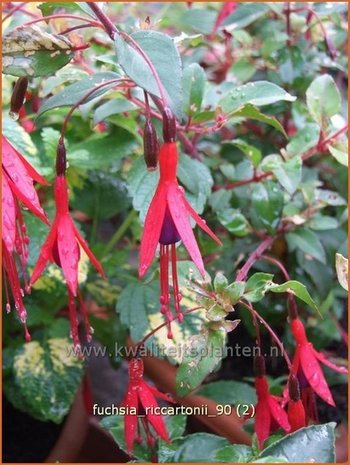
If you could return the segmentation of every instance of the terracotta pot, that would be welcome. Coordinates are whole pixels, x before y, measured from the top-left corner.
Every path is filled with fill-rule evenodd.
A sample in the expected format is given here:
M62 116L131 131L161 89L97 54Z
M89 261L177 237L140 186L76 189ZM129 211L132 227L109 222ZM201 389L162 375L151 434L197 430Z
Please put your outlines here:
M83 398L82 385L77 392L76 396L64 425L61 433L56 443L45 462L48 463L74 463L79 452L85 441L89 424L89 420L86 411Z

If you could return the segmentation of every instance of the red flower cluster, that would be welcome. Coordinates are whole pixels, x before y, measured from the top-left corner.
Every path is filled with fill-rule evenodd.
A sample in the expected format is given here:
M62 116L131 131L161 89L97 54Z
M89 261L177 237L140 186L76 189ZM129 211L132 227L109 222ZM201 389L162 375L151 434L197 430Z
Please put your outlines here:
M80 256L80 246L84 249L90 260L100 274L104 277L104 273L101 265L91 251L74 224L69 212L68 188L65 176L61 174L56 177L54 187L54 195L56 207L56 214L50 231L45 242L42 247L38 260L32 274L31 283L35 283L42 273L48 262L54 262L61 268L67 285L71 333L75 347L80 350L77 315L75 304L75 298L78 294L78 268ZM91 337L92 329L89 324L84 304L80 298L80 305L84 320L87 337Z
M169 323L168 330L168 337L172 339L171 324L173 316L170 310L169 273L169 264L171 264L173 291L175 308L179 321L183 320L180 305L181 296L178 284L176 262L176 243L182 240L192 259L203 277L205 276L204 264L190 222L190 216L194 219L198 225L220 245L222 243L195 211L186 199L183 190L178 184L176 175L178 160L177 147L175 141L162 144L159 155L160 177L158 186L149 207L145 221L141 243L139 269L139 276L143 277L149 268L154 257L159 242L160 246L160 274L161 294L160 298L161 310Z
M18 316L25 326L26 339L30 340L30 336L26 327L26 310L23 301L24 291L31 292L26 276L26 269L28 254L28 245L29 241L21 210L20 204L24 205L29 211L48 224L48 220L45 213L40 204L37 193L34 187L34 181L46 185L48 184L45 180L8 141L3 135L2 138L2 230L3 272L7 305L5 310L10 311L10 289ZM16 264L19 263L24 283L24 290L21 286Z
M255 407L255 431L261 448L263 447L265 440L269 437L270 433L274 431L280 427L287 432L289 432L291 428L289 423L287 414L280 404L278 398L270 394L267 381L265 376L257 376L255 380L255 385L257 396L257 403Z
M310 386L315 393L330 405L335 406L334 400L319 364L319 361L332 369L340 373L347 374L347 369L343 367L339 367L331 362L321 353L315 350L312 344L308 341L303 324L299 318L296 318L291 321L291 330L296 342L296 349L292 365L292 372L297 377L302 388Z
M129 361L129 381L125 397L121 405L127 408L128 412L136 411L134 413L127 413L125 417L124 426L125 440L128 452L132 455L135 441L142 443L142 438L140 430L140 425L142 425L146 436L147 444L152 447L155 443L155 438L154 433L164 440L168 442L169 438L164 421L162 417L153 413L152 410L158 406L156 396L169 402L174 402L171 397L158 391L155 387L151 386L143 380L143 376L144 368L142 359L136 358Z

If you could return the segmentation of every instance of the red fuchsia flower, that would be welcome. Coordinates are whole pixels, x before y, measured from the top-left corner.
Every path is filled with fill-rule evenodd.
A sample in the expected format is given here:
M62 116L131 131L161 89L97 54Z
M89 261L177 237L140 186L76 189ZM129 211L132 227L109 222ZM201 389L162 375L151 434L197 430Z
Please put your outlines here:
M20 202L32 213L48 224L48 220L45 213L40 204L38 196L33 183L38 182L47 186L46 181L7 140L3 135L2 138L2 239L3 267L4 284L6 299L6 309L8 313L11 309L10 300L10 290L18 316L25 326L26 339L30 340L30 336L26 327L26 310L23 301L24 292L30 293L30 287L27 281L26 272L29 239L20 206ZM17 261L20 267L24 283L24 290L21 285L17 269Z
M232 13L236 10L237 6L236 2L224 2L224 3L217 17L213 28L213 32L216 32L220 26L223 21Z
M176 261L176 243L182 240L193 261L204 278L205 274L204 265L190 222L190 216L194 219L198 225L221 246L221 242L191 206L185 197L183 188L179 186L176 176L178 157L176 142L167 142L162 145L159 154L160 180L146 216L141 243L139 269L139 276L143 277L152 263L159 242L160 245L160 259L161 311L166 317L169 323L168 332L168 337L172 338L170 322L174 319L170 310L169 287L169 264L171 264L171 270L175 308L179 321L183 318L180 307L181 296L178 283Z
M296 342L296 349L292 365L292 371L294 375L298 377L301 388L311 387L313 391L327 403L330 405L335 406L333 398L320 366L319 362L340 373L347 374L347 369L343 367L339 367L328 360L325 355L315 350L312 344L308 341L303 323L299 318L296 318L291 320L291 330Z
M300 397L300 392L299 383L297 377L292 374L291 373L288 383L289 399L287 411L288 411L288 418L291 428L290 432L293 432L301 428L306 426L306 418L304 406L302 401Z
M78 289L78 268L80 256L80 245L88 256L90 260L100 274L104 277L104 272L101 265L91 251L76 227L69 213L69 207L68 188L65 175L65 151L63 141L58 149L58 154L56 168L57 174L54 185L54 194L56 209L56 214L51 229L41 250L31 278L31 284L35 283L44 270L48 262L54 262L61 268L67 285L70 322L72 339L75 347L80 350L77 315L75 304L75 297L78 295L85 325L87 337L91 339L92 329L88 322L85 307Z
M255 381L255 385L257 397L257 403L255 407L255 432L258 439L260 448L263 448L264 443L271 433L280 427L289 433L290 429L290 425L288 419L287 414L280 404L279 401L280 399L270 394L268 385L265 374L265 360L263 356L259 355L254 358L254 367L256 375Z
M129 381L125 397L121 405L127 408L127 413L124 419L124 430L126 446L129 454L132 454L135 441L142 443L142 438L140 430L140 425L142 425L146 434L146 439L149 446L153 447L155 443L155 435L169 443L169 438L163 418L161 415L155 413L154 409L158 407L156 396L169 402L175 402L170 396L162 393L155 388L144 381L143 376L144 368L142 359L136 358L129 361Z

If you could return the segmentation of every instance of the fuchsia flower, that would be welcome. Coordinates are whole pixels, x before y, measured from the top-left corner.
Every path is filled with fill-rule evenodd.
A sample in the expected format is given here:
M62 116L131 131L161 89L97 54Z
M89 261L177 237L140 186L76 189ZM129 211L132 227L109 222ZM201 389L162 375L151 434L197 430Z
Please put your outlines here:
M79 294L80 302L88 338L90 338L92 330L88 322L84 304L78 291L78 268L80 256L80 246L84 249L90 260L100 274L104 277L104 272L101 265L91 251L74 224L69 212L69 207L68 188L65 176L62 172L57 171L54 187L54 195L56 207L56 214L51 229L45 242L42 247L41 251L31 277L31 284L35 283L42 273L48 262L54 262L61 268L67 285L70 321L71 325L71 332L75 348L80 348L78 332L78 325L75 304L75 297ZM58 165L63 164L65 169L65 152L64 154L64 162L60 161L58 156Z
M289 398L287 412L288 410L288 418L291 428L290 432L293 432L301 428L306 426L306 418L304 406L302 401L300 397L300 392L299 383L297 377L291 374L289 378L288 385Z
M30 293L30 288L26 276L26 269L28 254L28 246L29 240L20 207L19 201L32 213L48 224L48 220L40 204L37 193L34 187L34 181L47 186L46 181L7 140L3 135L2 137L2 242L4 286L7 303L6 310L10 312L10 289L17 313L22 323L26 323L26 310L23 301L24 292ZM24 290L21 286L16 262L19 262L24 282ZM25 325L26 340L31 338Z
M171 397L158 391L155 387L151 386L143 380L143 370L144 372L143 361L139 358L134 358L129 363L129 381L125 397L121 405L126 407L128 413L124 417L124 428L125 440L128 452L132 454L135 441L142 443L142 438L140 431L140 425L141 423L146 434L147 442L148 446L154 446L155 442L154 433L165 441L169 442L169 438L164 421L161 415L154 413L154 409L158 406L156 396L169 402L174 402Z
M319 364L321 362L337 372L345 374L348 372L346 368L337 366L329 361L325 356L325 355L315 350L312 344L308 341L303 324L299 318L296 318L291 320L291 330L296 342L296 349L292 365L293 374L298 377L302 390L304 388L311 387L313 391L327 403L330 405L335 406L333 398ZM304 410L307 410L306 405Z
M291 428L289 423L287 414L280 404L277 397L270 394L267 381L265 376L257 376L255 380L255 384L257 396L257 403L255 407L255 432L259 442L260 448L262 448L266 439L269 437L270 433L280 427L287 432L289 432Z
M169 289L169 264L171 264L172 279L175 308L179 321L183 321L180 306L181 296L178 285L176 263L176 243L182 240L193 261L204 278L205 274L204 265L190 222L190 216L194 219L198 225L221 246L221 242L191 206L185 197L183 188L179 186L176 176L178 157L176 142L163 143L159 155L160 176L159 183L148 210L145 221L141 243L139 269L139 276L143 277L152 263L158 243L160 244L160 256L161 312L164 313L169 323L168 338L172 337L170 322L173 318L170 308Z

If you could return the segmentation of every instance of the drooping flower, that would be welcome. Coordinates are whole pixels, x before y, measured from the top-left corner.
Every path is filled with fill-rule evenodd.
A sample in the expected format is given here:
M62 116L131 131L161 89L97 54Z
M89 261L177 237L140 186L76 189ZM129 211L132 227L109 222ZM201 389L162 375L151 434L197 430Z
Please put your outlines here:
M152 263L159 242L160 245L160 274L161 294L160 299L161 311L166 317L169 323L168 330L168 338L172 337L170 322L173 318L170 308L169 277L169 264L171 268L173 291L175 308L179 321L183 321L180 306L181 296L178 283L176 267L176 243L182 240L190 256L201 274L205 276L204 264L190 222L190 216L194 219L198 225L221 246L221 242L200 217L185 198L183 187L179 186L176 176L178 157L176 142L165 142L160 149L159 156L160 177L159 183L148 210L145 221L141 243L139 269L139 276L143 277Z
M287 414L280 404L280 398L270 394L267 380L265 374L265 361L262 355L255 357L254 361L256 376L255 381L255 385L257 397L257 402L255 408L255 425L254 423L255 432L259 442L260 448L263 448L264 443L271 433L280 427L288 433L290 430L290 426Z
M27 279L26 270L29 239L20 206L21 203L32 213L48 224L48 220L45 213L40 204L38 196L33 183L38 182L47 186L46 181L7 140L3 135L2 138L2 245L4 286L6 299L6 309L8 313L11 309L10 298L11 293L17 313L21 321L25 326L25 336L28 341L30 336L26 327L26 311L23 300L24 292L30 293L30 287ZM22 287L17 268L19 264L24 285Z
M75 297L79 297L81 305L80 305L87 328L87 337L90 338L92 330L87 323L87 318L85 310L78 288L78 268L80 256L80 246L81 246L98 272L104 277L104 272L101 265L89 248L87 243L83 238L76 227L69 213L69 207L68 188L65 175L65 151L64 146L59 146L56 167L57 174L54 185L54 196L56 208L56 214L49 233L45 242L42 247L36 264L31 277L31 284L35 283L42 273L49 262L54 262L61 268L67 285L69 310L71 329L71 333L74 345L78 350L80 347L77 316L75 301Z
M121 404L128 409L124 419L124 426L125 442L129 453L132 454L135 441L142 442L140 427L142 425L146 436L147 444L152 447L155 443L156 435L165 441L169 442L169 438L165 424L162 416L155 413L154 409L159 406L155 397L160 398L169 402L174 402L170 396L162 393L152 386L143 380L144 365L141 358L134 358L129 363L129 381L126 394Z
M291 374L288 382L289 400L287 409L288 413L288 418L291 428L291 432L293 432L305 426L306 426L306 418L304 406L302 401L300 397L300 391L298 379L295 375Z
M308 341L303 323L299 318L291 319L291 330L296 342L296 349L292 365L292 371L295 376L297 376L302 389L304 388L311 387L313 391L327 403L330 405L335 406L334 400L320 366L320 362L334 370L340 373L347 374L347 368L337 366L328 360L325 355L315 350L312 344Z

